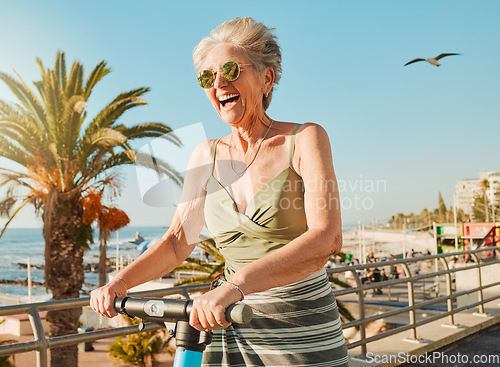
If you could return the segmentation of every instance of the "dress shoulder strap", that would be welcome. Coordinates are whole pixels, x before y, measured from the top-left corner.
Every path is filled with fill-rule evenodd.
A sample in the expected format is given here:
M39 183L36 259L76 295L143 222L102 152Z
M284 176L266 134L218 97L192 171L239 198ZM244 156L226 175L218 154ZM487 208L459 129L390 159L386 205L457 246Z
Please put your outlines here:
M289 163L291 167L292 166L294 153L295 149L295 137L296 133L302 125L303 124L299 124L293 131L292 133L290 145L289 159Z
M213 175L214 167L215 169L216 152L217 146L221 138L218 138L213 144L211 148L211 156L212 162L211 175Z

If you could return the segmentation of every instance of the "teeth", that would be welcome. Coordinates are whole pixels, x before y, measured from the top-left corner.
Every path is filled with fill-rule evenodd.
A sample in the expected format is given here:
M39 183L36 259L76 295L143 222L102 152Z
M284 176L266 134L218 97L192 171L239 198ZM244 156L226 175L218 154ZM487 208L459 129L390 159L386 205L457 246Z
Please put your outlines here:
M222 102L227 100L231 98L237 97L240 95L236 94L227 94L229 95L224 95L219 97L219 101Z

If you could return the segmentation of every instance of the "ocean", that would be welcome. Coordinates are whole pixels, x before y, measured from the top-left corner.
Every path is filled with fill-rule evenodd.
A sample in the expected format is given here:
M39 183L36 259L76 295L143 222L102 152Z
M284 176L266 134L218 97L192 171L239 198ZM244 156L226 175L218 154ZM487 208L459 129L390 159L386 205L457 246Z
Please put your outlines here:
M13 228L7 230L0 239L0 280L27 280L28 275L26 266L29 257L32 266L31 271L32 282L44 282L44 270L39 267L44 265L44 249L45 245L41 228ZM139 246L132 243L137 231L147 241L153 243L165 233L166 229L161 227L125 227L119 231L119 256L126 262L133 260L140 255ZM22 285L10 284L0 284L0 304L5 303L4 299L8 298L11 303L11 297L21 303L28 303L28 288ZM90 249L85 252L84 259L84 264L95 264L96 269L99 261L99 253L98 230L94 230L94 243L90 245ZM50 299L51 295L47 292L44 286L32 286L32 302L40 302ZM89 291L95 288L98 282L98 272L86 272L83 290ZM115 261L117 238L115 231L108 242L107 256ZM202 258L202 250L196 249L192 256ZM3 294L7 296L2 298Z
M27 280L27 270L26 265L29 257L32 265L31 271L32 281L42 283L44 279L44 270L36 267L44 266L44 240L41 228L14 228L7 230L0 239L0 280ZM119 231L119 255L125 262L135 259L140 253L137 245L131 243L135 238L135 233L139 232L146 241L154 241L163 235L166 229L159 227L125 227ZM18 299L23 303L28 301L28 290L26 286L10 284L0 284L0 294L4 294ZM94 244L91 244L90 249L85 252L84 259L84 264L99 264L99 253L98 230L94 230ZM47 301L51 296L47 292L44 286L32 286L32 302ZM95 288L98 282L98 274L94 272L85 272L85 291ZM112 235L108 244L107 254L108 258L116 258L116 251L117 237L115 231Z

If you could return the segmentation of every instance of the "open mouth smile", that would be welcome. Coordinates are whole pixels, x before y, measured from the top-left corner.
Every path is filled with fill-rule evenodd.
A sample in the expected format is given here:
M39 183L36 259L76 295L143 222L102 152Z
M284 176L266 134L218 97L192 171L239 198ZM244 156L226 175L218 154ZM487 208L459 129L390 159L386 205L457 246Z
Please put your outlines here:
M234 94L230 94L219 96L218 98L219 102L222 106L223 108L230 107L235 104L236 104L240 97L239 94L233 93Z

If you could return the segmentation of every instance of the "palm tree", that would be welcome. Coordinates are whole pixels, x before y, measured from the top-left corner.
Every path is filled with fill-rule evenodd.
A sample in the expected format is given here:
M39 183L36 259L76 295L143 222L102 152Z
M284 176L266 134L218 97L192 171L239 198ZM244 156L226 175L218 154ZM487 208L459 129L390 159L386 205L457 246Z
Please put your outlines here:
M486 214L486 222L488 222L490 221L489 216L489 205L488 201L487 192L490 187L490 183L488 179L483 179L481 182L481 188L483 195L485 212Z
M91 72L85 81L83 64L73 62L71 69L67 72L64 53L57 53L54 69L45 68L41 61L37 59L42 79L34 82L35 90L30 89L18 74L16 78L0 72L0 78L14 94L19 102L10 103L0 100L0 155L13 162L14 168L0 168L0 187L7 193L0 201L0 213L8 218L1 235L18 212L28 204L32 204L37 214L42 215L45 244L45 284L55 300L79 297L84 278L83 263L83 254L92 240L92 229L89 223L84 222L84 209L81 200L90 190L102 190L115 182L117 167L134 164L139 157L141 164L147 166L147 161L161 175L165 174L180 185L181 176L165 162L138 152L131 145L132 141L142 138L162 137L179 146L180 142L172 133L169 127L157 122L141 123L128 127L118 122L123 114L130 109L147 104L142 97L150 89L145 87L134 89L120 94L89 121L85 110L92 92L97 83L110 72L105 61L101 61ZM60 336L77 332L81 309L48 312L47 319L50 323L50 336ZM77 350L76 346L52 349L50 363L54 366L77 366Z
M98 271L99 275L99 286L105 285L107 276L107 243L110 237L112 231L116 231L128 225L130 220L125 212L115 207L110 207L103 205L103 191L95 192L91 187L86 195L81 198L81 202L84 210L84 215L83 220L84 224L91 224L95 221L97 221L99 230L99 247L100 251Z
M215 242L212 238L208 238L199 242L198 245L204 252L213 257L214 260L211 262L193 257L188 257L183 264L175 269L174 272L181 271L192 271L198 273L198 274L180 281L173 285L176 286L194 284L211 283L215 278L215 277L223 272L225 267L225 260L217 248Z

